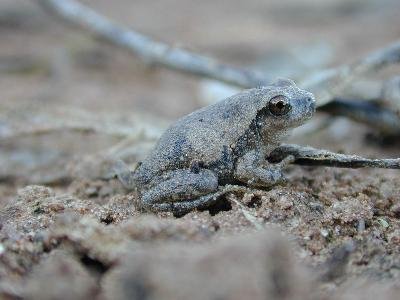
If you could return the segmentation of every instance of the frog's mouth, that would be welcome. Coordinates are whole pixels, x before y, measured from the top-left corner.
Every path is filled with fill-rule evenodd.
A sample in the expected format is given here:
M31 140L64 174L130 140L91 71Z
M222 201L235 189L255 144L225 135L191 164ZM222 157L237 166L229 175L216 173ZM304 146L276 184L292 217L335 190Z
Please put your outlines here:
M310 106L306 115L306 119L308 120L312 118L314 115L316 111L316 109L315 100L313 104L313 105Z
M310 97L305 100L305 101L309 102L309 103L306 114L305 115L305 119L307 120L311 119L314 115L316 111L316 101L314 97Z
M296 127L302 125L313 117L316 111L316 105L314 97L308 97L306 98L302 98L297 100L296 102L298 109L293 112L292 115L293 118L292 127Z

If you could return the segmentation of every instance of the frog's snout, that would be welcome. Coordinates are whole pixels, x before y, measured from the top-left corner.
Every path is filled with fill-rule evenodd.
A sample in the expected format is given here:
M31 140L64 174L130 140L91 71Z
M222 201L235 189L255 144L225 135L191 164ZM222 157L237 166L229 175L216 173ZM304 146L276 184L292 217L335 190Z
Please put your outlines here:
M314 114L316 110L316 102L315 98L311 93L309 96L305 97L305 102L308 109L307 112L308 117L311 118Z
M305 101L308 105L309 106L315 109L316 103L315 97L311 94L309 96L305 97Z

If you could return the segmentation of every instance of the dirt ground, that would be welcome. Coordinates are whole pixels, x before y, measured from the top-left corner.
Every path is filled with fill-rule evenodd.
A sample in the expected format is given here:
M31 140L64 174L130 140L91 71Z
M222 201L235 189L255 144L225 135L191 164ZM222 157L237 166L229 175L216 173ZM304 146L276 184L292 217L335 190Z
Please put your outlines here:
M397 170L362 169L358 170L321 167L290 166L287 170L288 184L268 190L256 190L243 194L229 194L217 205L205 211L195 211L178 218L169 213L147 214L138 209L136 195L125 191L117 180L110 178L110 157L121 157L133 166L144 157L157 138L171 121L212 101L206 99L208 83L198 78L147 65L129 54L66 25L42 11L33 1L1 0L0 7L0 294L3 299L370 299L398 299L400 272L400 176ZM308 1L205 1L197 2L178 0L156 1L87 1L82 1L111 18L160 40L211 56L235 65L262 67L275 76L301 77L317 70L350 62L399 38L400 18L400 3L394 0ZM321 128L292 136L290 142L371 157L400 157L399 143L381 144L374 129L340 118L332 119L318 114L315 119L329 121ZM398 74L399 69L393 68L386 73ZM387 74L376 74L376 79Z

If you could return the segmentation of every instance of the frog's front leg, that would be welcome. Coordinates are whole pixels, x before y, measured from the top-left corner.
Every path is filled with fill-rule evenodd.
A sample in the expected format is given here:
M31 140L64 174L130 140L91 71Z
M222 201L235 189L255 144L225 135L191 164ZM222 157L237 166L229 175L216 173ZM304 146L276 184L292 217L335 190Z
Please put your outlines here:
M212 171L205 169L189 170L191 169L180 169L169 172L154 179L153 183L140 191L141 204L144 209L155 211L165 211L184 212L199 207L207 206L211 202L217 200L212 196L218 189L218 177Z
M287 180L282 171L286 165L294 161L294 156L289 156L279 163L275 164L272 164L265 160L264 156L256 150L252 150L254 151L250 151L240 158L237 163L234 174L234 178L250 186L255 187L270 187L274 185L283 183Z

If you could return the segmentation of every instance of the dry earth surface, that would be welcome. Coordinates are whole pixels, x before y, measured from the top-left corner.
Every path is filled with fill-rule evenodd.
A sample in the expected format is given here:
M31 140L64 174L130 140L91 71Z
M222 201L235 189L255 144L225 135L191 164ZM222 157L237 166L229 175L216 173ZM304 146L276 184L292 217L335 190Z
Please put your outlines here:
M358 299L398 299L400 272L400 171L368 169L358 170L292 166L287 171L289 184L268 191L257 190L244 194L230 194L220 200L220 204L205 211L194 211L178 219L170 214L147 214L137 209L135 194L126 192L116 180L108 178L109 156L116 153L134 165L144 156L166 124L204 104L199 79L146 65L128 54L67 27L26 1L1 0L0 7L0 294L3 299ZM283 49L299 48L306 52L308 46L323 43L322 50L316 50L314 68L331 66L351 61L398 38L400 4L396 1L285 1L206 1L196 2L179 0L157 1L98 1L85 1L104 14L153 37L203 53L237 65L253 65L266 57L278 58ZM373 129L338 118L316 131L292 137L291 142L373 157L400 157L399 143L383 144L374 137Z

